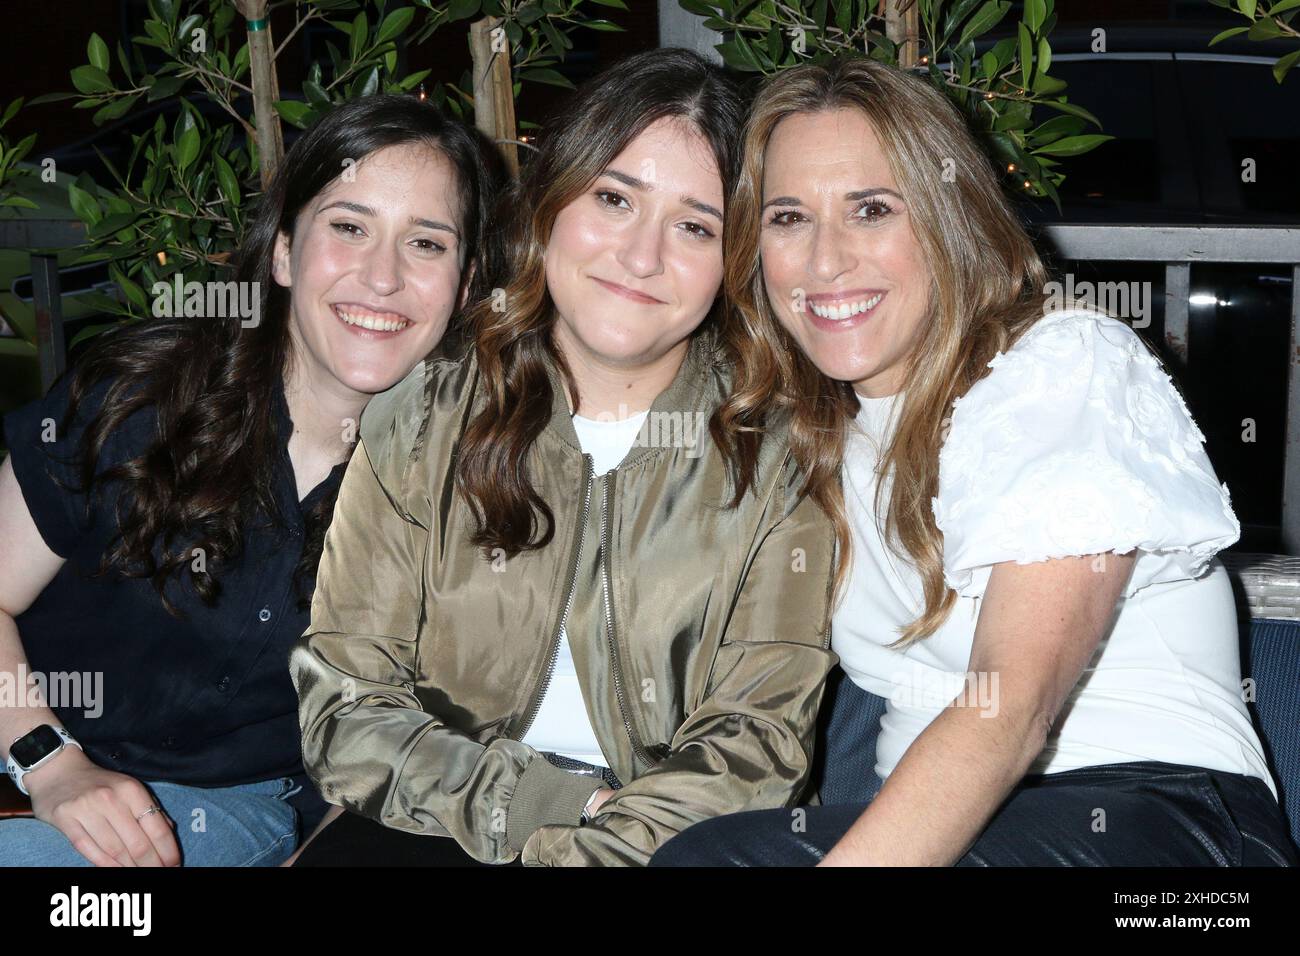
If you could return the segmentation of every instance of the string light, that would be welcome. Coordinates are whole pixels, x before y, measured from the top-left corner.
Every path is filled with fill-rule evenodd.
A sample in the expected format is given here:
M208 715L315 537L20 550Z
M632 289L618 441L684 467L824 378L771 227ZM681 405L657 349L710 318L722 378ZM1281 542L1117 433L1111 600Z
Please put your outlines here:
M157 259L160 265L165 266L167 263L167 257L165 251L159 251L157 254Z

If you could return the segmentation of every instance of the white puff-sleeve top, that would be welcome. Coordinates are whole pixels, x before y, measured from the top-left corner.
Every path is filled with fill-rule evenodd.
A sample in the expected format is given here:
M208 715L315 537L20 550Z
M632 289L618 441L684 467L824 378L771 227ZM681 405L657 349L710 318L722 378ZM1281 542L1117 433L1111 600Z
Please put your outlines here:
M1214 554L1238 540L1239 523L1203 449L1204 439L1167 374L1133 331L1122 322L1085 309L1049 313L990 363L990 372L955 403L940 458L939 493L932 503L943 544L944 577L959 598L940 631L903 650L887 648L924 607L920 580L906 558L882 540L889 477L876 512L879 452L891 436L900 396L863 400L846 448L845 490L855 552L844 600L834 615L832 641L847 673L860 687L889 699L877 744L877 773L887 777L916 736L959 694L968 705L997 706L991 675L966 675L981 601L994 564L1137 550L1137 560L1113 625L1064 706L1043 752L1028 772L1047 773L1113 763L1160 761L1262 777L1277 794L1243 700L1235 604L1226 572Z

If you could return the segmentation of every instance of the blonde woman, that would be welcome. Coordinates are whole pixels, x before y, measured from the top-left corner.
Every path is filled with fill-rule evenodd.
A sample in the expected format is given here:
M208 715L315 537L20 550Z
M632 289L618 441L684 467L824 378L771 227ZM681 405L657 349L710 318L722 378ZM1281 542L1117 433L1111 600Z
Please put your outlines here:
M851 680L888 700L875 756L883 787L869 805L808 808L805 832L792 832L788 811L742 814L700 824L662 848L655 864L876 865L1287 865L1295 862L1266 762L1241 696L1235 610L1226 572L1213 556L1238 538L1239 524L1202 448L1202 437L1166 374L1128 325L1092 310L1049 308L1044 269L961 119L942 95L918 79L863 58L789 70L760 92L747 123L741 177L728 214L728 288L780 374L779 384L741 383L734 401L749 413L790 408L793 452L838 531L841 557L832 644Z

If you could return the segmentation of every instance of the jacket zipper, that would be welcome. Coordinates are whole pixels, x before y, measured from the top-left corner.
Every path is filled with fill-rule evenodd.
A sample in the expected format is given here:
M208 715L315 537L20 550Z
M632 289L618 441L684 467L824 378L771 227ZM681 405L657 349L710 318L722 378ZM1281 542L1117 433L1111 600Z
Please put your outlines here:
M583 453L585 494L583 506L577 528L578 540L570 570L566 601L559 621L552 638L543 677L531 701L523 723L514 739L522 740L529 730L552 679L558 657L559 643L562 638L576 587L576 578L581 561L582 547L589 515L594 479L594 460L590 454Z
M647 752L634 729L627 710L623 688L612 607L609 567L609 544L607 538L607 513L609 502L609 486L615 475L615 470L611 469L603 478L600 529L600 561L603 595L605 627L611 655L613 683L619 708L633 751L650 767L659 762Z

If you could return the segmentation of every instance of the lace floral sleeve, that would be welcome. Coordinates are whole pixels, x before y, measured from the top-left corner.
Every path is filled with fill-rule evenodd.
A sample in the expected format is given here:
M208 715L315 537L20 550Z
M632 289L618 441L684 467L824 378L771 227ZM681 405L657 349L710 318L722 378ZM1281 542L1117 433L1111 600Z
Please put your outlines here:
M990 361L991 372L954 405L948 437L941 452L939 494L931 503L943 539L946 582L965 597L981 596L993 564L1009 561L1028 563L1052 558L1137 549L1166 558L1137 564L1127 593L1156 582L1200 576L1216 553L1238 539L1240 529L1225 487L1218 480L1203 448L1204 438L1166 373L1128 325L1098 313L1067 310L1046 315L1008 351Z

